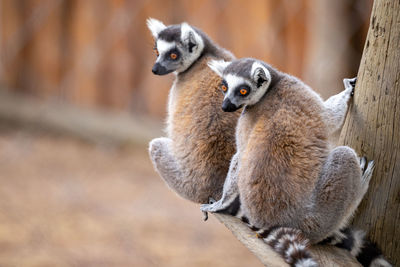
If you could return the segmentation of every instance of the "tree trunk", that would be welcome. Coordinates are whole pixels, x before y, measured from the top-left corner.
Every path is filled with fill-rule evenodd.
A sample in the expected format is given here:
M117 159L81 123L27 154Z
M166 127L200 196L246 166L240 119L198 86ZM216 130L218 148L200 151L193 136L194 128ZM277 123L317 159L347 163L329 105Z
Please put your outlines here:
M357 83L353 102L341 133L339 143L350 146L356 150L358 154L374 160L376 164L374 175L371 180L370 186L366 196L360 206L354 221L354 225L369 232L368 237L383 250L383 254L396 266L400 265L400 170L400 153L399 149L400 139L400 1L386 0L376 0L373 7L369 29L359 70Z
M359 154L375 160L376 166L374 176L371 181L369 190L354 221L356 227L369 231L369 238L381 247L384 255L397 267L400 263L400 231L398 225L400 221L400 164L396 164L400 157L399 147L400 141L400 112L397 108L400 104L400 1L384 0L376 0L372 11L370 26L360 66L354 99L340 136L340 143L354 148ZM246 226L234 218L216 214L215 216L250 250L256 255L265 266L287 266L278 255L273 252L270 248L258 240ZM357 266L355 259L346 251L329 246L312 246L311 251L314 258L318 260L321 266Z

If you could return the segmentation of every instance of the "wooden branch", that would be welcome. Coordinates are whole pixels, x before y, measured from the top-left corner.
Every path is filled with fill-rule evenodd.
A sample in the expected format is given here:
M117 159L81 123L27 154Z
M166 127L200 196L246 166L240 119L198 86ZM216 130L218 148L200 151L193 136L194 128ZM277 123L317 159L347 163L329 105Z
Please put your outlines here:
M80 108L62 103L46 102L20 95L11 93L0 89L0 119L3 123L14 124L24 127L38 129L79 138L89 142L110 144L119 146L134 145L147 145L149 141L157 136L161 135L161 130L158 122L154 122L147 118L142 118L124 113L115 113L92 109L90 110Z
M236 218L228 215L218 214L213 214L216 218L228 228L238 240L242 243L267 267L284 267L289 265L283 261L282 257L271 249L271 248L260 239L256 237L255 232L251 231L248 226ZM334 267L341 266L352 267L361 266L353 256L348 251L327 245L319 245L317 246L313 246L309 249L314 259L317 260L321 267Z

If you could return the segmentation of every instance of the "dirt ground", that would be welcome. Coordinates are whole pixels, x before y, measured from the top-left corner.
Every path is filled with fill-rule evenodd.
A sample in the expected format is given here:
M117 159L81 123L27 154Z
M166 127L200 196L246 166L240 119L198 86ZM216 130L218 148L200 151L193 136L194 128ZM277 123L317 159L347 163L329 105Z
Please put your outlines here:
M70 138L7 129L0 131L0 266L164 266L168 267L193 266L262 266L254 256L211 216L208 222L203 222L199 206L182 199L169 190L154 171L150 162L145 148L129 149L122 150L104 146L87 144Z

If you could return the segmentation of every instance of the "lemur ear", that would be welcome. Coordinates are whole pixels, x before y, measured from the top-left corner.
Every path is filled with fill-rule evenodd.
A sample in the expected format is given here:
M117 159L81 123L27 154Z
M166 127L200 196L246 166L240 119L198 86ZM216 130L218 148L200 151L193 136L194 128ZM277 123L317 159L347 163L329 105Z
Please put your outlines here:
M270 83L271 79L271 75L267 68L265 67L261 64L257 62L254 62L252 66L251 72L251 76L253 80L257 85L257 87L260 87L261 86L266 82Z
M203 46L203 42L201 37L190 25L185 22L181 24L181 40L185 45L188 49L191 54L193 51L198 49L198 48Z
M223 76L223 73L224 69L232 62L227 62L223 60L211 60L207 63L210 68L221 77Z
M156 19L152 18L148 18L147 21L147 25L152 34L154 38L157 38L159 33L167 27L160 21Z

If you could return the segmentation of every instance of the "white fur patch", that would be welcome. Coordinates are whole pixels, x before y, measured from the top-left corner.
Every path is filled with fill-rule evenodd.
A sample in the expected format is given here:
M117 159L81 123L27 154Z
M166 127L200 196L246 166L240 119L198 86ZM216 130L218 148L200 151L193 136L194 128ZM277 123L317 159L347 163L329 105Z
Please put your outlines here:
M381 257L375 259L371 262L370 267L392 267L392 265L387 261L383 258Z
M294 256L291 255L294 253L296 253L296 251L302 251L306 250L306 247L305 246L294 243L293 243L291 244L290 244L288 249L285 252L285 254L286 258L290 259Z
M266 68L261 64L258 62L254 62L252 66L251 72L251 76L256 83L257 78L256 77L261 69L264 73L266 77L266 81L261 87L257 88L255 92L251 94L247 104L249 105L253 105L258 102L265 93L271 83L271 75L267 68Z
M233 104L237 105L240 103L236 103L236 97L234 97L234 90L237 86L245 84L251 87L246 81L246 79L242 78L242 77L230 74L229 74L224 77L224 78L228 85L228 91L226 94L224 99L225 99L229 98Z
M363 231L359 230L354 230L353 232L352 230L354 241L353 246L351 250L351 254L356 257L360 252L364 244L364 240L365 234Z
M157 49L159 53L160 56L157 58L156 62L160 62L158 61L162 60L164 54L170 50L171 48L175 47L175 42L168 42L160 39L158 40L157 41Z
M181 38L182 42L187 43L189 42L191 36L193 38L197 45L201 43L203 47L204 46L202 38L200 36L188 23L185 22L181 24Z
M154 38L157 38L159 33L167 27L162 23L162 22L158 20L153 18L149 18L148 20L147 18L147 25L152 34Z
M187 48L189 44L191 41L194 45L191 49L193 50L191 51L185 52L185 54L182 58L182 67L178 70L176 71L181 72L183 72L193 64L193 62L197 60L201 54L204 48L204 42L202 38L190 25L185 22L181 24L181 40L185 45Z
M297 262L296 262L295 266L298 267L318 267L318 265L313 259L307 258L308 259L303 259Z
M224 69L232 62L227 62L223 60L211 60L208 62L208 66L216 73L221 77L223 76L223 73Z
M256 61L255 61L252 66L251 72L251 76L253 77L257 75L257 71L258 69L262 69L263 70L268 81L269 84L271 81L271 75L268 69L263 66L263 65Z

